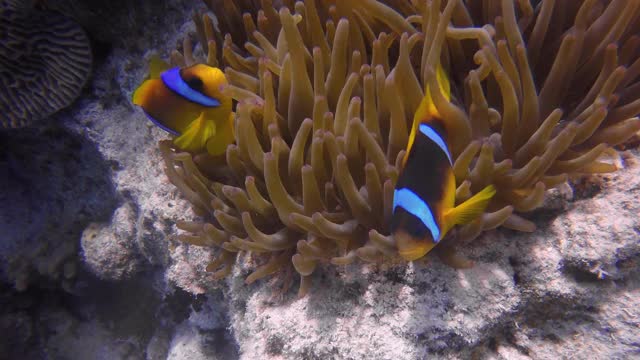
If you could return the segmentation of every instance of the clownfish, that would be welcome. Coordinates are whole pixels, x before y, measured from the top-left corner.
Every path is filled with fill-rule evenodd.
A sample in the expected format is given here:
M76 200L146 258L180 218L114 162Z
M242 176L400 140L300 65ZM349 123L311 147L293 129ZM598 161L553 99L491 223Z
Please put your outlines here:
M169 68L168 64L157 58L152 58L150 62L150 76L135 91L133 95L133 103L140 106L151 121L162 129L176 136L173 143L180 149L193 152L199 152L206 148L208 153L215 156L224 153L228 145L235 141L231 98L222 94L221 87L228 85L224 74L220 69L203 64L198 64L183 68Z
M455 206L456 181L453 171L453 160L448 140L453 135L446 118L441 117L437 110L427 87L424 97L416 111L403 163L403 167L394 190L392 215L390 225L400 256L409 262L418 259L430 252L454 225L469 223L480 216L495 193L495 188L491 185L459 205ZM439 64L436 74L440 92L450 101L450 87L448 78Z

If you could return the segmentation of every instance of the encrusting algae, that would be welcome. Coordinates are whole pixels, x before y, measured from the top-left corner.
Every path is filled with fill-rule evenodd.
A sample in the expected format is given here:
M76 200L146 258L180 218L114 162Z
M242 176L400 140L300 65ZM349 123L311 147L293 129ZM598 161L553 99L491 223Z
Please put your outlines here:
M217 259L206 268L218 279L229 274L239 251L250 251L259 265L247 279L247 283L292 267L301 275L300 296L307 292L312 272L320 264L345 265L358 259L375 263L397 261L398 249L389 227L395 185L401 170L414 114L428 88L438 112L448 120L452 133L449 144L456 184L455 204L460 204L491 184L497 190L485 212L471 223L453 228L434 251L447 263L459 268L473 265L453 254L454 245L473 239L484 231L501 226L525 232L534 231L535 225L520 215L541 206L546 190L564 183L574 176L615 171L617 166L606 158L617 156L612 147L623 143L640 129L640 80L640 1L542 1L535 7L528 1L479 1L466 5L460 0L440 1L286 1L276 10L271 1L210 1L206 3L219 19L217 31L209 16L195 16L199 42L205 46L208 65L224 68L229 84L223 92L238 102L235 111L236 142L227 147L225 159L177 150L170 140L160 142L168 176L205 221L179 223L180 228L190 233L178 236L183 242L217 249ZM185 40L182 54L174 52L171 61L180 66L195 64L191 41ZM451 81L452 103L439 90L435 70L441 64Z

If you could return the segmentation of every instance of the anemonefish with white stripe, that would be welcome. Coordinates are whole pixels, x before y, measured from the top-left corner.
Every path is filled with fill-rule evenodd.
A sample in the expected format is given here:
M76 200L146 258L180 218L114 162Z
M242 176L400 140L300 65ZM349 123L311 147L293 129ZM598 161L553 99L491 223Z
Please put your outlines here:
M453 171L453 160L448 140L453 134L446 119L440 115L427 88L423 99L416 112L405 156L403 160L404 165L396 185L394 192L391 228L400 255L409 262L421 258L434 248L454 225L469 223L480 216L495 193L494 187L490 185L461 204L455 206L456 183ZM446 99L450 101L450 87L448 79L441 66L438 66L436 73L439 89Z
M230 97L223 95L222 88L228 84L224 74L220 69L203 64L198 64L183 68L169 68L168 64L157 58L152 58L150 62L150 76L135 91L133 95L133 103L140 106L150 120L164 130L176 136L173 143L180 149L192 152L200 152L206 149L208 153L215 156L223 154L229 144L233 143L235 139L232 109L232 101Z

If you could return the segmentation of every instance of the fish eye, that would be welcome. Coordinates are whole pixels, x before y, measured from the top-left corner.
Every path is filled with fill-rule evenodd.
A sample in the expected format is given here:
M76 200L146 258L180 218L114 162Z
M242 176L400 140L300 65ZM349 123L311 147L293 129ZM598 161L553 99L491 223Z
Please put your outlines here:
M194 90L201 92L203 89L203 84L202 80L198 77L193 76L185 79L184 80L188 85L188 86Z

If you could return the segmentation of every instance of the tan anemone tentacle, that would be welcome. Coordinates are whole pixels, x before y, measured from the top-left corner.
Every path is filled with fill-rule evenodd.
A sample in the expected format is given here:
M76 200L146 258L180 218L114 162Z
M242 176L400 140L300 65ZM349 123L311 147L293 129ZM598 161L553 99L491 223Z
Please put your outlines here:
M268 0L235 2L227 0L207 2L220 21L215 28L209 16L195 16L197 37L207 57L206 62L224 69L230 84L222 92L236 100L234 119L236 138L217 163L197 154L176 151L169 141L160 144L168 177L204 220L179 223L181 242L216 249L209 269L216 278L229 274L239 252L256 253L243 258L262 265L247 279L248 283L270 274L295 271L300 275L299 295L307 293L314 273L324 264L344 265L356 262L399 261L394 236L389 232L395 184L402 170L413 115L427 88L439 113L447 119L456 185L455 203L460 204L489 184L498 191L481 217L451 230L435 250L445 263L458 267L469 267L472 262L455 255L454 249L492 229L500 227L532 232L536 225L525 219L526 213L544 204L545 191L584 174L616 171L617 165L609 160L615 144L623 144L639 130L640 67L639 2L585 0L579 3L545 0L536 9L527 1L414 1L398 0L334 1L314 0L273 2ZM171 54L176 66L202 61L188 38L183 43L184 52ZM434 70L441 64L449 75L453 100L449 101L440 93Z

